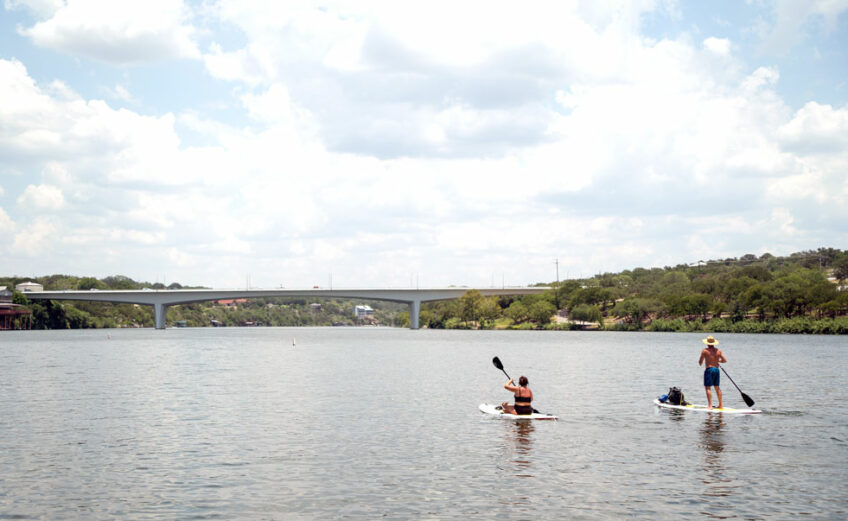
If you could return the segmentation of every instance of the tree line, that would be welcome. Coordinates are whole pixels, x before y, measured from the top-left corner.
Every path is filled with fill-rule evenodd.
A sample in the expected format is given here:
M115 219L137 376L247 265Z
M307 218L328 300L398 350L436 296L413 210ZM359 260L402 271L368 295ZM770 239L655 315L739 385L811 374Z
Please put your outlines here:
M469 292L457 301L430 304L422 307L422 323L435 328L478 327L584 329L588 323L597 328L620 330L773 332L800 333L848 333L848 252L832 248L822 248L779 257L768 254L705 261L662 268L638 268L617 273L605 273L582 279L538 283L552 288L546 294L517 297L483 297L477 292Z
M848 252L828 247L782 256L746 254L738 258L717 259L660 268L637 268L616 273L603 273L586 278L536 283L551 289L539 295L485 297L471 289L458 299L421 304L420 326L431 328L534 329L583 329L590 328L620 330L807 333L848 334ZM226 307L210 302L168 307L167 323L191 326L238 325L295 326L358 325L351 312L355 304L368 303L375 311L370 323L408 328L409 314L406 305L379 301L281 299L261 298ZM153 326L153 312L150 306L88 302L27 301L25 295L14 293L15 303L25 304L33 311L33 327L42 329ZM50 290L127 289L182 289L184 285L138 282L123 276L112 276L101 279L63 275L28 278L0 278L0 285L11 286L27 280L34 280Z

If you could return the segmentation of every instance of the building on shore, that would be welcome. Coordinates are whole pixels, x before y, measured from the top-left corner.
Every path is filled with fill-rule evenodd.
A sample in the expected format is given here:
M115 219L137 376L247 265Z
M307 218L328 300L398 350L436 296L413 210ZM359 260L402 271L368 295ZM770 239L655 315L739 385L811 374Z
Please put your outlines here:
M43 287L41 284L30 281L20 283L15 286L15 290L22 293L29 292L39 292L43 291Z
M359 319L363 319L373 317L374 311L370 306L366 305L358 305L354 307L354 314L355 318Z
M5 286L0 286L0 330L27 330L32 328L32 319L31 310L24 306L12 303L13 292Z

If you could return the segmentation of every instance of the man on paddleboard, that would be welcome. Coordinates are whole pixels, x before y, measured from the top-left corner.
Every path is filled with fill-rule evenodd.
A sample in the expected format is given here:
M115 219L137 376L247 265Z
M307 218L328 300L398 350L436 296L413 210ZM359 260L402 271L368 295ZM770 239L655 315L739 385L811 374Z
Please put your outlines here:
M533 393L527 386L529 382L526 376L519 377L519 386L515 386L512 377L504 386L507 390L514 393L515 405L511 405L506 402L502 403L503 412L507 414L524 415L529 415L533 414L533 408L531 404L533 397Z
M708 346L702 349L699 360L699 366L705 363L704 379L704 383L707 400L707 408L712 410L712 398L710 386L714 387L718 398L718 409L723 408L722 394L720 388L720 376L719 363L726 363L726 360L721 350L715 347L720 343L711 335L701 341Z

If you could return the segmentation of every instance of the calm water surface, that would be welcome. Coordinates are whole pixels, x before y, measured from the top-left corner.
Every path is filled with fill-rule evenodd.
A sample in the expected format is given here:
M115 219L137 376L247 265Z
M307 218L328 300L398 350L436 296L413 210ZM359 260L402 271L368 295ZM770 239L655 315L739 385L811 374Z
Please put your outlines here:
M719 335L728 373L765 413L754 417L657 410L650 401L673 385L682 387L689 401L705 403L698 360L703 335L587 332L485 332L350 328L270 328L3 332L0 336L0 519L460 519L604 519L628 517L650 519L848 519L848 377L848 339L826 336ZM511 376L528 375L538 409L560 415L559 422L511 422L489 418L476 411L479 403L507 400L503 374L490 364L496 354ZM722 374L726 406L745 407L738 392Z

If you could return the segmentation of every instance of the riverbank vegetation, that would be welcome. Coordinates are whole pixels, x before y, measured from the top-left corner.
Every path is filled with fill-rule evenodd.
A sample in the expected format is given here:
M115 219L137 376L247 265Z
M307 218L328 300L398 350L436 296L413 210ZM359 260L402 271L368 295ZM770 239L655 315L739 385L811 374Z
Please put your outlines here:
M655 331L685 331L848 334L848 252L830 248L822 248L778 258L767 253L760 256L750 254L737 258L702 261L670 267L626 270L619 273L603 273L584 279L539 283L553 288L544 295L517 297L483 297L471 291L458 301L429 304L422 307L422 323L432 327L452 327L638 330Z
M848 334L848 252L829 247L778 257L767 254L705 261L662 268L637 268L616 273L603 273L587 278L537 283L552 289L539 295L485 297L473 289L457 300L422 303L420 321L422 327L448 329L596 329L638 331L694 331L715 332ZM263 298L208 302L168 307L167 320L168 326L326 326L379 325L405 327L410 323L407 305L346 299L277 299ZM24 294L15 293L14 302L27 305L33 311L33 327L41 329L105 327L153 327L153 312L150 306L85 302L27 301ZM49 290L76 289L181 289L183 285L139 282L120 276L97 278L56 275L45 277L24 277L0 278L0 286L34 280ZM353 307L365 303L373 309L373 314L363 319L354 318Z

